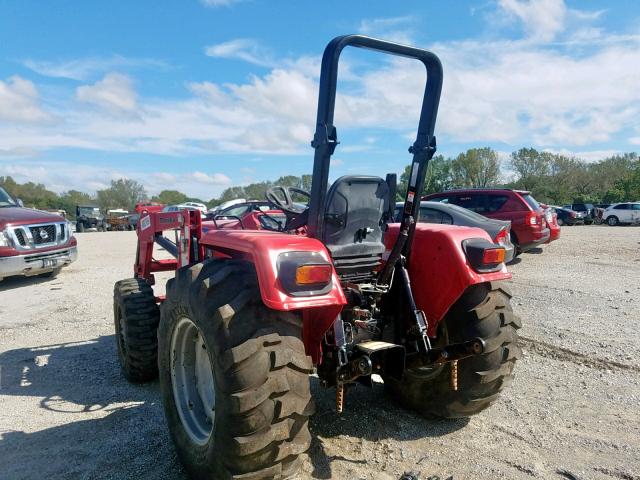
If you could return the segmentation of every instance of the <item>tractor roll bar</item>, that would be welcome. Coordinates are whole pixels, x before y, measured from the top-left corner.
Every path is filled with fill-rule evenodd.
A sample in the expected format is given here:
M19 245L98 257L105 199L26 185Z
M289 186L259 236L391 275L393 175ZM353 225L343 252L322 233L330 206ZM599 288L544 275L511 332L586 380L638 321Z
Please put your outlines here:
M326 47L322 58L316 129L312 145L315 149L312 187L309 208L308 233L311 237L322 238L324 229L325 204L328 182L330 159L338 143L336 129L333 124L337 84L339 57L346 45L416 59L422 62L426 68L427 78L421 110L416 141L409 150L413 155L412 170L410 178L411 202L408 191L403 220L411 216L416 219L419 212L420 199L413 203L415 197L423 188L427 165L435 150L435 137L433 136L442 85L442 68L439 58L431 52L421 49L380 40L360 35L347 35L334 38ZM409 240L412 236L414 227L409 227ZM410 240L405 247L405 252L409 249Z

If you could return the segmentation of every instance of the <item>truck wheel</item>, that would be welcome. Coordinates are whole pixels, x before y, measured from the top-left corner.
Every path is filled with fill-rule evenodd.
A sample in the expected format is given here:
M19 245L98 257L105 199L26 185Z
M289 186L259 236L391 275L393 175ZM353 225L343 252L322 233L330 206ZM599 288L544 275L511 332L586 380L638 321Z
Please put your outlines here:
M84 224L81 222L77 222L76 227L76 232L78 233L82 233L85 231Z
M167 297L162 306L159 333L159 363L161 392L168 426L180 460L193 478L281 479L294 477L300 464L299 456L309 448L311 438L308 428L308 418L314 412L308 376L313 370L311 359L306 356L301 336L301 319L298 314L269 310L262 302L254 267L251 263L234 260L209 260L199 264L177 270L175 278L167 282Z
M418 368L406 371L403 380L385 379L385 385L392 396L399 400L404 406L424 414L447 418L465 417L478 413L491 405L497 398L501 390L510 383L515 362L521 357L521 350L517 344L517 329L521 327L521 321L512 311L510 304L510 293L503 286L485 283L471 286L455 304L440 324L438 340L434 345L467 341L477 337L485 339L486 353L458 360L458 390L454 391L451 386L451 375L452 367L450 363L439 366Z
M619 219L615 216L609 216L606 221L609 226L617 226L619 222Z
M119 281L114 285L114 323L118 354L123 374L129 382L140 383L156 379L158 374L157 359L157 332L160 316L152 288L144 279L132 278Z

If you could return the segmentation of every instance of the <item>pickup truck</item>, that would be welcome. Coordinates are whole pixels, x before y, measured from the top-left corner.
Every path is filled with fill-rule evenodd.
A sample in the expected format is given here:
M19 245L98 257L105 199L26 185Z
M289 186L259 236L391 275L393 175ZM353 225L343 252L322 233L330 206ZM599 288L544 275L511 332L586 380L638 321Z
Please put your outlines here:
M53 277L64 267L77 259L77 242L70 229L70 225L63 217L50 213L23 207L22 202L14 200L4 189L0 188L0 280L10 276L21 275L27 276L42 275Z

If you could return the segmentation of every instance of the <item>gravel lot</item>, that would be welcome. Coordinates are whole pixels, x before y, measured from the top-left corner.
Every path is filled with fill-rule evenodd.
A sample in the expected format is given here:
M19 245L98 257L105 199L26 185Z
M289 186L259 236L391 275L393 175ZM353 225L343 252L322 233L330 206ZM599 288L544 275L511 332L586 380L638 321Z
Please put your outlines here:
M432 421L404 411L384 396L381 383L369 390L361 385L347 392L346 413L339 417L333 410L333 391L322 390L312 378L318 411L311 421L313 442L300 479L397 479L405 470L419 473L421 479L526 479L531 478L640 479L640 227L563 227L561 240L544 248L544 252L525 254L512 268L513 307L523 320L522 336L526 354L516 367L516 379L493 407L468 421ZM112 290L114 281L131 276L135 242L135 232L78 234L80 259L54 280L8 279L0 284L0 479L94 479L184 479L166 430L157 383L141 386L128 385L119 372L112 329Z

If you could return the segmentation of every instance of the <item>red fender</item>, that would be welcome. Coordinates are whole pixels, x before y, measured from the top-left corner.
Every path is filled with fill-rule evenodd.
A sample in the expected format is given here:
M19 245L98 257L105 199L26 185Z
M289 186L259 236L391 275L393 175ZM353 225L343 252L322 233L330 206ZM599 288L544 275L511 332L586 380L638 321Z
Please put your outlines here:
M244 258L255 265L263 303L269 308L282 311L303 310L303 337L307 354L311 356L316 364L320 361L321 355L320 343L324 335L346 303L345 297L338 278L334 270L331 289L327 294L311 297L292 297L284 290L278 278L277 261L279 255L286 252L303 251L320 253L325 260L332 262L328 252L320 241L308 237L261 230L233 230L222 229L210 231L203 235L200 243L205 247L209 246L234 258Z
M411 281L412 290L417 307L425 313L428 320L429 335L435 338L438 324L444 317L450 308L461 296L468 287L475 284L510 279L511 275L504 266L497 272L481 274L474 271L469 264L462 246L463 241L470 238L482 238L493 242L489 235L483 229L468 227L422 223L417 223L408 265L408 269ZM387 249L391 250L399 231L399 224L390 224L384 239Z

